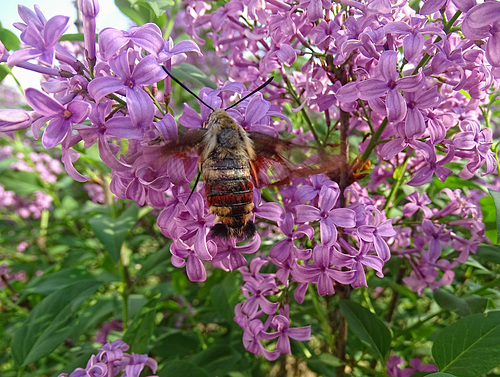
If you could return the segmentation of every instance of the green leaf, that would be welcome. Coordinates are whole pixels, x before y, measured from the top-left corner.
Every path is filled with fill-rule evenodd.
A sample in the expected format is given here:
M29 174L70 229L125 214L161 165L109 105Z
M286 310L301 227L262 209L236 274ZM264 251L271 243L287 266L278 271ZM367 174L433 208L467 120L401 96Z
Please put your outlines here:
M215 83L210 80L201 70L194 65L187 63L182 63L172 68L172 73L175 77L181 81L189 82L198 87L209 87L213 89L217 87Z
M5 78L7 75L11 73L11 69L5 64L7 63L4 63L0 64L0 82L2 82Z
M0 27L0 40L4 45L7 50L11 51L20 49L20 41L16 35L16 34L9 30L4 28Z
M500 229L500 191L489 189L489 192L494 201L496 210L496 221L497 239L496 244L500 243L499 231Z
M123 212L119 217L115 219L107 215L97 215L88 221L96 236L101 242L114 263L117 263L120 259L120 250L127 234L131 228L136 223L138 216L138 211L137 206L131 205L128 209Z
M20 366L25 366L49 354L65 340L70 334L77 319L76 313L82 302L95 292L102 283L96 280L92 282L87 281L78 283L57 291L44 298L41 302L37 304L21 326L15 332L11 344L13 357L16 363Z
M34 293L47 295L56 291L78 283L91 283L96 281L95 277L85 269L81 268L65 268L53 273L45 273L29 282L23 291L23 295L32 294Z
M37 191L44 190L40 182L37 174L29 172L9 170L3 172L0 176L0 183L4 186L5 190L12 191L19 195L23 196L31 194Z
M234 325L234 308L235 304L234 299L234 291L238 289L234 278L230 275L222 281L222 282L213 286L210 292L211 297L213 302L213 306L216 313L226 320L229 325Z
M453 374L459 377L474 377L485 373L494 368L500 364L500 311L495 311L484 314L474 314L466 317L456 322L442 330L437 336L432 348L432 354L440 371Z
M115 0L115 3L122 13L129 17L134 22L139 25L149 22L153 22L162 27L165 22L166 18L165 12L168 7L174 5L174 1L172 0Z
M498 245L494 245L480 244L477 249L476 254L477 256L486 260L487 261L495 263L500 264L500 246Z
M226 344L214 344L193 356L188 360L208 371L214 376L223 376L228 374L229 372L238 370L238 364L242 358L242 355L236 352L233 348Z
M336 357L330 354L322 353L306 360L308 368L312 371L316 373L320 376L331 377L336 377L336 368L343 365L342 361Z
M151 337L156 327L155 324L155 319L157 311L156 307L159 299L153 299L145 305L134 319L124 336L123 340L129 345L132 352L140 354L145 352L147 347L150 343Z
M11 165L17 161L18 161L18 158L14 157L9 157L1 160L0 161L0 173L2 173L4 171L9 169ZM1 66L4 64L0 65Z
M465 298L458 297L444 289L440 288L434 292L434 297L439 306L445 309L456 312L461 316L466 316L475 313L483 313L486 308L488 300L485 298L476 295L464 297Z
M150 7L153 11L156 17L158 18L162 16L170 6L171 7L176 3L172 0L141 0L136 3L140 3Z
M346 300L340 300L340 308L349 325L349 329L361 340L366 343L374 352L376 357L383 362L387 353L388 352L391 340L391 333L385 324L374 314L362 306L354 302Z
M456 376L448 373L436 372L437 373L428 374L427 377L458 377Z
M84 37L83 33L75 33L71 34L71 33L69 34L65 34L58 40L63 41L71 41L82 42L84 41Z
M208 372L192 363L184 360L176 360L166 364L158 373L158 377L170 377L174 376L191 377L212 377Z

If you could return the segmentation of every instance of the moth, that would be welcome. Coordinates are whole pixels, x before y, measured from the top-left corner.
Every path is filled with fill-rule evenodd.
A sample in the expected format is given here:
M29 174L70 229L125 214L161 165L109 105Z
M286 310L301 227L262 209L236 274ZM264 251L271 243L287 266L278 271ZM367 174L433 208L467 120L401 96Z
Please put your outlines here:
M159 155L169 156L195 149L198 156L198 167L203 176L206 198L210 212L216 215L216 223L211 230L211 235L215 237L232 238L250 238L254 236L256 229L252 219L254 206L253 199L253 189L262 185L262 178L269 168L278 172L276 184L283 184L295 177L316 174L325 169L306 165L295 165L283 156L284 152L302 146L262 133L247 131L238 124L226 111L262 89L271 82L272 78L228 108L224 109L213 109L163 67L166 73L176 82L212 111L203 128L191 129L177 140L163 145Z

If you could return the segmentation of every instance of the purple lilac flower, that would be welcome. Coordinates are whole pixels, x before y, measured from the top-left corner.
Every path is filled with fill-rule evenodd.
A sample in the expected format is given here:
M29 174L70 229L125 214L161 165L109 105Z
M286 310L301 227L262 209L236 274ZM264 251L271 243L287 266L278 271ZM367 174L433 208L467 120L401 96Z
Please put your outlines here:
M27 27L21 32L21 40L31 48L18 50L11 54L7 60L8 65L12 67L28 60L37 58L46 65L52 66L55 53L54 47L67 28L68 26L69 17L61 16L55 16L46 22L43 26L41 31L33 22L29 21Z
M146 355L125 353L130 347L121 340L115 340L112 344L108 342L100 349L98 355L92 355L87 364L86 368L76 368L68 377L79 377L116 376L123 371L121 376L128 377L139 377L142 371L147 366L154 374L157 369L157 364L155 360ZM57 377L67 377L67 374L63 373Z
M132 122L136 126L144 128L149 126L153 119L155 107L149 95L143 90L141 86L146 85L150 85L163 79L166 74L152 55L149 55L141 59L136 66L131 69L129 62L134 60L137 56L133 50L129 49L109 61L110 67L114 73L114 76L102 77L97 77L89 83L88 88L89 93L94 99L97 102L107 95L124 89L127 100L127 105Z
M297 219L297 223L302 223L320 220L320 224L321 240L324 245L331 245L335 243L337 239L337 230L336 226L347 228L351 228L355 226L355 213L351 209L343 208L334 208L337 202L339 196L339 192L338 188L333 189L327 186L323 186L319 195L318 208L307 205L299 205L295 207Z
M33 88L28 88L25 93L27 102L35 110L44 117L39 119L33 124L34 130L34 134L38 135L39 130L45 122L49 122L42 136L42 142L45 148L52 148L61 143L66 136L70 133L72 125L80 123L87 117L89 110L89 103L79 100L74 100L67 104L63 105L56 101L46 94Z

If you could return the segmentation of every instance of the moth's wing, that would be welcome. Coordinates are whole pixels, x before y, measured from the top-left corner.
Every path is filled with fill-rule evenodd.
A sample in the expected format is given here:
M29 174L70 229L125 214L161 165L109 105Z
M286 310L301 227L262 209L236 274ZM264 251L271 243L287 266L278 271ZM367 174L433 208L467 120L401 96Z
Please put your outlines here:
M177 140L164 143L160 142L157 144L152 143L145 148L144 153L144 157L146 161L154 166L161 166L166 164L168 159L173 156L180 157L186 157L194 153L199 153L203 148L203 138L207 130L203 128L198 128L196 129L190 129Z
M289 183L292 180L297 177L304 177L315 174L321 173L325 168L324 159L320 153L312 147L305 145L300 145L268 135L256 132L248 132L249 136L253 142L255 157L251 162L252 172L252 177L258 186L267 186L272 185L277 186Z

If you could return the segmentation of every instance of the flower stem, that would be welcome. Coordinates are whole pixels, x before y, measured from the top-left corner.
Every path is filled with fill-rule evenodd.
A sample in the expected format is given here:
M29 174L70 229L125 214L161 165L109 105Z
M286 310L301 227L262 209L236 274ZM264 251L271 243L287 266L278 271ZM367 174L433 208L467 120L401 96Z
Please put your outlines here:
M375 133L373 135L366 149L361 158L363 162L363 163L369 160L370 156L370 155L374 149L378 144L379 140L381 136L388 124L388 120L386 116L382 122Z

